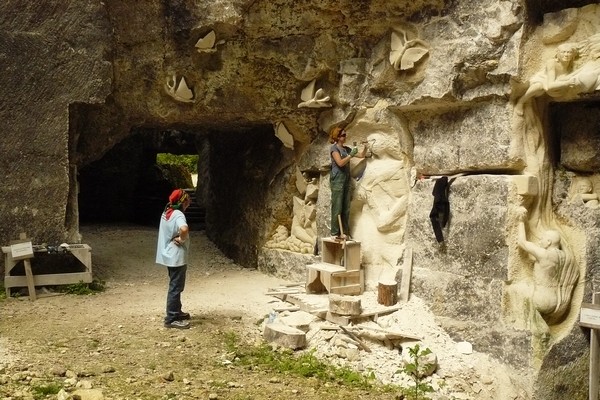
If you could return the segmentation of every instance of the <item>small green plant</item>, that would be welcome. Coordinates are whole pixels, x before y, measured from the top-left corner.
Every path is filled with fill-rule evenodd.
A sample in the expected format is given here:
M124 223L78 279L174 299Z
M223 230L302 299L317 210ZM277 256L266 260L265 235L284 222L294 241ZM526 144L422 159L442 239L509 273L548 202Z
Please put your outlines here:
M80 295L91 295L105 290L105 286L104 282L95 280L90 283L81 282L74 284L62 286L58 288L58 291L69 294Z
M39 399L43 399L50 395L54 395L58 394L62 387L62 386L57 383L50 383L34 386L32 386L32 392L34 399L38 400Z
M429 383L424 381L424 371L433 366L429 363L423 363L423 358L432 353L432 351L428 348L421 349L421 347L417 344L408 350L411 362L404 365L404 367L397 372L402 372L410 376L413 380L415 384L414 387L406 389L404 394L411 400L427 400L430 398L425 395L425 393L433 392L433 388Z

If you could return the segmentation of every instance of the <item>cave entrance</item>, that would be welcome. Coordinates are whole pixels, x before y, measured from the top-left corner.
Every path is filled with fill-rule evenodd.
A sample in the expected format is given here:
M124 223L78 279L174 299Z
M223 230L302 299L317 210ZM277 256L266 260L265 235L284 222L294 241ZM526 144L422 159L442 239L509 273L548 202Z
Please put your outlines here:
M79 194L78 198L80 223L130 223L151 226L158 226L159 217L172 190L179 187L187 189L194 201L191 210L195 229L201 228L202 221L198 218L203 207L198 201L192 177L192 173L197 171L199 161L198 148L204 139L199 134L176 130L163 130L143 128L135 128L131 135L116 145L100 159L82 168L79 174ZM174 159L178 156L186 156L188 163L179 163ZM192 160L196 160L195 168L188 164Z
M293 164L293 152L285 147L275 135L271 123L218 130L194 129L134 128L128 137L112 147L103 157L80 168L78 179L79 193L77 199L79 219L80 224L106 223L115 224L134 224L158 227L159 219L171 191L178 187L189 189L200 215L195 227L192 214L193 206L186 213L192 230L204 229L208 238L230 257L245 266L256 266L258 249L279 209L272 210L273 198L281 194L282 187L290 184L291 168L286 168ZM157 165L157 155L161 153L198 156L198 184L195 189L189 173L184 177L171 170L167 172Z

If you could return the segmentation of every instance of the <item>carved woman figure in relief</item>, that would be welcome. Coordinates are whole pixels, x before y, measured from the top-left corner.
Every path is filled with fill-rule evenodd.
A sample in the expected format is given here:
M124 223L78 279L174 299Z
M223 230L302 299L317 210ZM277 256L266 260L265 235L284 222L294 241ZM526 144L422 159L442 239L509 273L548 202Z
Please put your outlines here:
M582 204L589 208L595 209L600 208L600 198L597 194L593 192L593 186L592 181L588 178L580 178L576 185L576 194L572 197L571 202Z
M402 153L399 144L381 134L373 134L368 137L373 157L369 161L368 165L357 189L357 200L364 202L369 210L371 215L375 222L378 231L387 232L399 229L401 225L401 219L406 213L408 195L409 191Z
M577 50L574 44L570 43L565 43L558 46L554 59L547 61L542 71L532 77L529 82L529 87L524 95L518 101L516 105L516 111L519 115L523 115L523 106L529 99L539 96L545 92L552 97L564 96L568 90L574 89L577 85L577 79L572 74L574 67L574 61L578 54Z
M530 295L530 300L534 308L543 318L549 324L560 321L570 306L571 296L578 278L578 272L574 263L569 254L561 248L561 236L557 230L547 230L542 233L539 243L534 243L527 240L525 223L527 216L527 210L522 206L519 210L518 245L528 253L533 262L532 269L533 285Z

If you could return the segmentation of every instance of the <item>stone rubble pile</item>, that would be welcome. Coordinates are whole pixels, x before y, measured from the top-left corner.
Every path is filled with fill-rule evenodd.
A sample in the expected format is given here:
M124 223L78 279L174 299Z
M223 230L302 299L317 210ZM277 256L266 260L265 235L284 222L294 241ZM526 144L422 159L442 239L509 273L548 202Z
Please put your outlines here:
M430 358L420 362L433 365L423 380L435 390L429 395L433 399L520 399L520 395L510 382L510 376L501 364L483 353L474 352L470 342L453 340L435 321L433 315L421 299L412 296L409 302L398 304L398 310L386 315L353 321L345 328L305 311L281 311L273 319L273 314L263 322L263 337L273 345L293 348L299 351L314 350L316 356L340 367L348 367L366 374L373 374L382 384L392 384L407 388L414 385L414 378L404 372L404 366L412 361L408 350L418 344L421 349L431 349ZM283 332L282 326L293 330L296 337L300 331L306 335L301 339L288 340L268 334L274 325ZM376 293L366 292L359 297L364 309L377 304ZM381 332L403 332L408 337L387 340ZM324 304L328 303L328 295L320 295ZM281 305L277 300L273 305L274 310ZM504 392L499 398L498 391Z

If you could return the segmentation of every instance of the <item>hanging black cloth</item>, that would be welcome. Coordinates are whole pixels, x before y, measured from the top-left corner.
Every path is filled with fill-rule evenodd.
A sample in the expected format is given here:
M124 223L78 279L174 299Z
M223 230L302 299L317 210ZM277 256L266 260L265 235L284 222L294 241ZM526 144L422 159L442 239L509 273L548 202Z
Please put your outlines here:
M429 215L437 242L440 243L444 241L442 229L445 227L448 222L450 213L450 207L448 197L449 182L447 177L444 176L436 180L432 193L434 198L432 210Z

